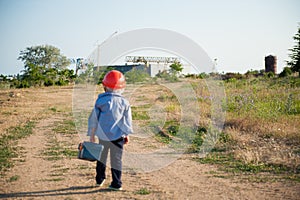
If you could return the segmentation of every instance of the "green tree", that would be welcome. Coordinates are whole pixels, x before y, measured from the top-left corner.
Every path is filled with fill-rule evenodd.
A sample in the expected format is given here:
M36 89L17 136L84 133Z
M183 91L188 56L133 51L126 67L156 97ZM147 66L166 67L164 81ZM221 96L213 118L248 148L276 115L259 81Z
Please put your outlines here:
M289 56L291 60L286 63L292 68L290 69L294 72L298 72L300 78L300 25L297 32L293 38L294 39L296 44L294 46L291 50L290 48L289 50L291 53Z
M44 74L43 76L45 70L43 66L40 66L32 64L28 64L27 69L28 70L24 70L24 73L22 77L22 81L27 83L24 85L33 86L42 86L45 80Z
M32 64L36 66L42 66L46 69L53 68L59 69L60 70L66 68L69 64L70 66L70 62L67 58L67 57L61 54L60 49L50 45L41 45L37 46L27 47L26 50L20 52L20 56L17 58L22 61L23 61L25 66L25 70Z
M177 74L181 72L182 72L183 68L181 63L180 62L176 62L170 65L170 67L172 72L176 72L174 73Z
M2 74L0 76L0 81L4 81L3 82L7 81L7 76L6 76Z
M49 45L41 45L39 46L34 46L26 48L26 50L20 52L18 59L24 62L24 70L20 80L19 81L19 85L17 87L44 86L49 86L57 84L58 85L64 85L69 83L75 78L73 74L74 74L74 70L70 70L65 68L71 63L65 56L61 54L59 49L53 46Z
M57 80L58 76L58 70L54 68L48 68L50 69L46 69L43 75L44 75L45 81L45 86L48 86L55 85L55 81Z

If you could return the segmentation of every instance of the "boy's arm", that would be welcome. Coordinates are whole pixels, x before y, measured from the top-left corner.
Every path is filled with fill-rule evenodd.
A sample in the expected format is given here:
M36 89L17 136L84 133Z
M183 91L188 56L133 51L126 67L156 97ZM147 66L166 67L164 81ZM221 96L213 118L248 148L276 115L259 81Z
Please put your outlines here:
M125 112L125 119L126 135L124 137L124 144L128 144L129 142L129 134L133 133L132 122L132 117L131 108L129 105Z
M124 123L125 127L124 125L124 130L123 130L126 134L127 137L128 135L133 133L132 118L131 108L132 107L128 106L124 114L125 119Z
M95 134L96 128L91 128L90 132L91 130L90 135L90 142L93 142L94 144L95 140Z
M97 111L100 112L95 108L94 108L91 113L88 120L88 134L86 135L90 136L90 142L95 142L95 134L98 124L98 115Z

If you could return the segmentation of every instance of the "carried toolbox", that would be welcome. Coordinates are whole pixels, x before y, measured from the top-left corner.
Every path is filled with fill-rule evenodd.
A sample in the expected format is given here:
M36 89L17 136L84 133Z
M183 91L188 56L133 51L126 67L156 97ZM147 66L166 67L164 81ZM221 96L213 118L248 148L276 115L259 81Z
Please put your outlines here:
M103 145L91 142L86 142L86 141L84 142L79 144L78 149L78 158L84 160L92 161L96 161L96 160L100 161L101 155L104 147L103 146Z

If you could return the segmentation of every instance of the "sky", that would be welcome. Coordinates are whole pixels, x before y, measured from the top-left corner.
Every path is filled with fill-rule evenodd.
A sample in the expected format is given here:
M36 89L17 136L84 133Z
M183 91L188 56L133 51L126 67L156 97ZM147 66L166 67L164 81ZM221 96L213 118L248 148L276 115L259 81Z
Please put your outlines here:
M117 31L121 33L142 28L155 28L171 30L186 36L202 47L211 59L217 58L217 71L222 72L237 72L244 73L249 70L257 70L264 69L264 57L271 54L277 56L277 71L280 72L286 65L285 61L289 59L289 50L295 43L292 37L296 34L300 20L300 0L294 0L186 0L52 0L0 0L0 74L10 75L20 73L24 68L23 63L17 59L21 51L32 46L49 44L59 48L63 54L69 58L88 57L96 45L104 41Z

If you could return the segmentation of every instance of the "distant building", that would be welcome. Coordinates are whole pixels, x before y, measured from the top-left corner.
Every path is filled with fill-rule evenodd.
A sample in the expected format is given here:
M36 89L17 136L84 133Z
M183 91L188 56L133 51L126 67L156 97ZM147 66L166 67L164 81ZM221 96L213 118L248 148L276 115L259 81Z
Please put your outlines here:
M277 57L272 55L268 55L270 56L266 56L265 59L265 72L273 72L275 75L277 72Z
M134 63L142 63L146 65L147 67L147 72L151 77L155 77L158 73L165 71L167 71L171 68L169 66L174 63L178 62L182 63L180 58L176 57L172 57L168 56L164 57L160 56L126 56L125 58L125 62Z
M116 65L104 66L94 67L94 71L99 70L102 68L108 68L120 71L121 72L124 74L129 71L133 69L145 71L150 75L150 72L148 67L145 66L147 65L141 64L138 64L134 65Z

